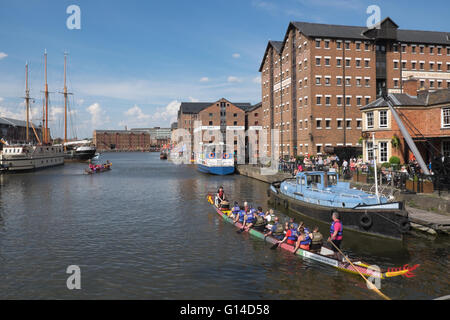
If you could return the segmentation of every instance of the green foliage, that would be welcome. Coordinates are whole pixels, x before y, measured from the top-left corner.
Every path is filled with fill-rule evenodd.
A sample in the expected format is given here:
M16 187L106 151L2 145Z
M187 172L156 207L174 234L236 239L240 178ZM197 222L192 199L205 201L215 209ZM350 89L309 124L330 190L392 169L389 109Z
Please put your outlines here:
M393 147L397 149L398 148L400 144L400 140L399 140L398 136L394 135L393 136L391 140L391 143Z
M399 165L400 163L400 158L396 156L391 156L389 160L389 163L392 164Z
M381 167L388 168L392 167L391 166L391 164L387 162L386 162L382 164Z
M296 159L298 162L303 163L304 160L304 156L297 156Z

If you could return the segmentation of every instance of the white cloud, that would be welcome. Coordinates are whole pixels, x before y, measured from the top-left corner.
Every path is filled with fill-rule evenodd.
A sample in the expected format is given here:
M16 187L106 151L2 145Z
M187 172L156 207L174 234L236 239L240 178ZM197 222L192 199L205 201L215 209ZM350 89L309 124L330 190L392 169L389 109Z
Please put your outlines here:
M199 81L204 83L205 82L209 82L209 78L207 77L203 77L200 79L201 80Z
M135 106L129 109L124 113L127 117L131 117L137 120L145 120L150 118L150 115L144 114L142 110L139 106L135 105Z
M20 120L26 120L26 110L24 109L17 111L17 107L11 109L7 107L3 106L0 106L0 116L2 117L15 119ZM37 118L40 117L39 111L38 108L31 108L30 111L30 119L36 121L33 123L36 123Z
M0 52L0 60L2 60L2 59L7 57L8 55L6 53L2 52Z
M175 100L166 105L164 108L160 108L152 114L148 114L144 113L140 107L136 105L124 112L125 118L119 122L119 126L128 125L130 128L135 127L148 127L153 126L156 124L163 126L164 125L169 125L177 120L178 111L181 103ZM165 121L165 124L161 123Z
M240 54L238 53L234 53L233 55L232 53L232 57L236 59L240 58Z
M102 109L99 103L94 103L89 106L86 110L87 111L91 114L91 121L90 121L93 127L95 128L108 122L109 122L109 116L107 116L106 112Z
M253 78L252 82L254 83L261 84L261 77L257 77Z
M178 113L181 103L175 100L169 103L161 112L156 112L152 117L153 120L162 120L169 121L169 124L176 121Z
M227 79L228 82L233 83L242 82L242 79L239 78L234 76L229 76Z

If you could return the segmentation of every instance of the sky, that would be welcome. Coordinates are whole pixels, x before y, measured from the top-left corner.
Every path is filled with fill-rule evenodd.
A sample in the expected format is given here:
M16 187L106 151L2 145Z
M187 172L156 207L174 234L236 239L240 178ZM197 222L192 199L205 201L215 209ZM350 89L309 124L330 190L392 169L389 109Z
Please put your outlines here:
M435 1L321 0L177 0L156 1L152 0L69 0L0 0L0 116L21 119L25 119L25 105L23 100L25 88L25 62L29 64L30 95L35 99L31 110L33 122L39 124L42 118L42 103L44 83L44 50L48 51L48 80L50 95L49 123L53 137L61 137L63 133L63 75L64 53L68 53L68 90L73 94L69 96L69 137L90 138L94 129L117 129L160 126L167 127L174 121L181 101L215 101L223 97L233 102L259 103L261 99L260 75L258 71L268 40L283 40L289 21L295 21L364 26L369 16L366 12L369 5L378 5L381 10L381 18L390 17L403 29L450 31L450 2L446 0ZM76 4L80 9L80 29L67 29L67 20L71 17L66 8Z

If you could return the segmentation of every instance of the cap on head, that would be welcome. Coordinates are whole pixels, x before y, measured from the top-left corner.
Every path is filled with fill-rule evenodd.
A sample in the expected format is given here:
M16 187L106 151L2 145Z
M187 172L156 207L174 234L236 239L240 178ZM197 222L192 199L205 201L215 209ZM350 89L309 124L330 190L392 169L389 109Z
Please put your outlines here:
M248 203L246 202L244 202L244 206L248 206Z

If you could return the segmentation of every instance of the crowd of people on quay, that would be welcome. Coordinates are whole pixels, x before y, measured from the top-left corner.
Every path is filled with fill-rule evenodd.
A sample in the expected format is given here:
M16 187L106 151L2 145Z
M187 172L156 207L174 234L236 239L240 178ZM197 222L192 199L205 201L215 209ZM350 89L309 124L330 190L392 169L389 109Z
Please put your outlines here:
M256 209L247 203L249 202L244 202L242 207L236 200L228 213L229 218L242 225L241 231L249 231L251 228L260 232L266 236L271 236L278 240L278 244L285 243L294 246L294 255L298 249L307 250L313 252L320 252L323 245L324 236L320 233L318 225L310 228L302 221L297 223L294 218L289 218L289 221L282 222L279 217L275 215L273 208L265 212L259 205ZM343 226L339 219L339 214L335 211L331 217L333 221L330 231L330 235L328 241L334 243L331 247L335 255L335 258L340 259L339 250L343 235ZM224 204L229 205L226 199L223 187L220 187L215 197L215 205L220 208Z
M314 156L296 157L291 157L288 159L279 158L279 172L290 173L294 176L303 171L321 171L338 172L343 175L347 179L356 174L373 174L374 160L366 162L360 157L351 157L347 159L340 159L336 154L324 156L320 155ZM417 175L424 175L416 159L412 157L407 164L391 166L386 167L383 164L379 170L380 178L380 183L391 184L393 179L396 186L401 187L403 181L410 177ZM431 162L427 165L431 174L433 174Z

